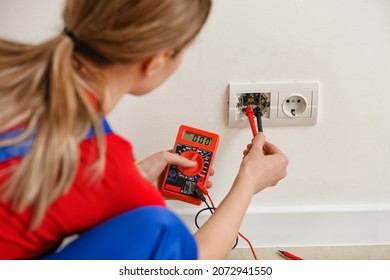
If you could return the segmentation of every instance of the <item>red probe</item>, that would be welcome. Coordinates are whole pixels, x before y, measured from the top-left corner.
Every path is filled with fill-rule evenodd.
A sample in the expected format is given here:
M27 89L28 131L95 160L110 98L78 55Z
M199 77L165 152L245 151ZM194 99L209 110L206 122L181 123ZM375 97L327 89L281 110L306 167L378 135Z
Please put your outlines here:
M250 106L247 106L246 109L246 114L249 120L249 121L252 131L253 136L254 138L257 134L257 130L254 120L254 113Z
M291 260L304 260L304 259L286 251L278 250L279 253L283 256Z

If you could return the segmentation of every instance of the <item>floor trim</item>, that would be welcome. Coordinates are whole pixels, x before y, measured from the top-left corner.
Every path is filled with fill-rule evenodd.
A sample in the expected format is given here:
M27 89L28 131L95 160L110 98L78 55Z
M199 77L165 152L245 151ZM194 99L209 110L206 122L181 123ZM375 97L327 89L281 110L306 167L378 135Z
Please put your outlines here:
M337 205L303 206L263 207L255 207L248 210L240 231L250 239L254 247L280 247L311 246L368 245L390 244L390 204L366 204L362 205ZM173 209L193 231L195 231L194 218L199 209ZM240 241L238 247L244 248L248 246L244 241ZM207 219L207 215L202 214L200 218L200 223Z

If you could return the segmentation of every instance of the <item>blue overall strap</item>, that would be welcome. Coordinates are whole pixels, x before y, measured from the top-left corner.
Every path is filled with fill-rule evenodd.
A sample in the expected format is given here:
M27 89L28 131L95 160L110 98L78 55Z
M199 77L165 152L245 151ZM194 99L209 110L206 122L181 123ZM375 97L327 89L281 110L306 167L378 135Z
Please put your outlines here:
M36 131L33 132L33 133L21 142L13 145L0 147L0 163L16 157L23 157L30 151L33 144L34 139ZM22 127L18 128L5 132L0 132L0 140L4 140L14 138L20 135L24 132L26 128ZM106 119L103 118L101 123L104 134L109 134L113 133L113 132L108 123ZM91 128L83 139L84 140L95 137L95 131Z
M30 135L30 136L25 139L21 142L13 145L5 146L0 147L0 163L16 157L22 157L26 155L30 150L33 142L33 136ZM25 128L17 128L17 129L6 132L0 132L0 140L5 140L17 137L22 134L25 130Z
M61 250L43 258L47 260L151 260L180 260L197 259L197 247L193 236L178 217L166 208L158 206L147 206L138 208L124 213L105 222L83 233L75 240Z
M101 123L104 134L112 134L113 132L110 126L105 118L102 118L102 122ZM91 128L88 132L86 136L84 136L84 140L95 137L95 132L93 128Z

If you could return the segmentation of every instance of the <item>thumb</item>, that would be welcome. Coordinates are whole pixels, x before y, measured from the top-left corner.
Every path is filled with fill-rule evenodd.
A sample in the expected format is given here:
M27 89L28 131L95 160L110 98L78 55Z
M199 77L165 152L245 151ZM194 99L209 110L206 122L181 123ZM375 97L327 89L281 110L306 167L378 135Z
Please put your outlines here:
M262 152L265 144L265 139L264 134L260 132L253 138L252 143L251 151L256 152Z
M276 146L268 142L266 142L264 146L264 149L266 153L270 155L275 154L280 154L282 153L280 149Z
M183 167L194 167L196 164L197 163L179 155L171 153L167 153L166 155L166 159L167 163L172 164Z

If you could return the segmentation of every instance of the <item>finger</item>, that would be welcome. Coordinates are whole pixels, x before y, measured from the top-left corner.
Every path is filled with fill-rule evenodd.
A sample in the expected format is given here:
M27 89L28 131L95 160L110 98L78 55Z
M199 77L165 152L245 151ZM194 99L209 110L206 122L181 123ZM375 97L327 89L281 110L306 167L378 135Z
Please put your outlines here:
M210 171L209 177L210 176L214 176L215 174L215 170L212 168Z
M265 138L263 133L259 133L253 138L252 143L252 145L250 150L252 151L252 149L254 153L261 152L263 151L263 149L265 142Z
M276 146L275 145L268 142L266 142L263 148L264 148L264 151L268 154L282 154L281 150Z
M246 148L243 152L244 157L247 156L247 155L251 149L252 147L252 143L249 143L246 147Z
M212 183L211 181L207 181L206 186L207 189L211 188L213 184Z
M164 154L164 158L166 162L166 163L173 164L178 166L187 167L194 167L197 163L179 155L167 152L165 153Z

